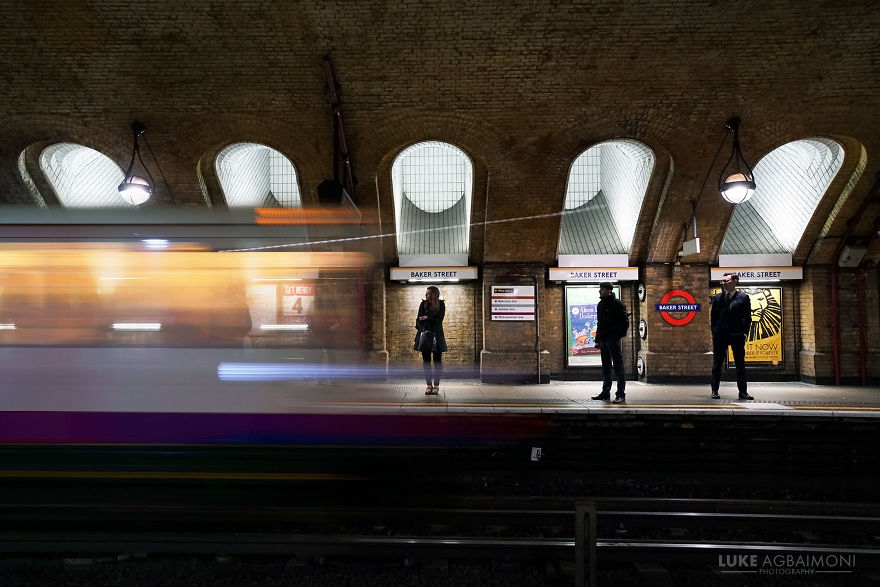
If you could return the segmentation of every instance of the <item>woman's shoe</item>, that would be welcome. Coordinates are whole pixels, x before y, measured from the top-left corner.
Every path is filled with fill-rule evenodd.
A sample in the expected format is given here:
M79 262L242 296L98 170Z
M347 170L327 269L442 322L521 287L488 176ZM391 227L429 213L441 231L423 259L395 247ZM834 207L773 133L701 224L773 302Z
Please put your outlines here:
M429 384L426 388L425 395L432 395L434 392L434 388L430 385Z
M439 386L433 386L433 392L432 392L434 395L438 395L439 393Z

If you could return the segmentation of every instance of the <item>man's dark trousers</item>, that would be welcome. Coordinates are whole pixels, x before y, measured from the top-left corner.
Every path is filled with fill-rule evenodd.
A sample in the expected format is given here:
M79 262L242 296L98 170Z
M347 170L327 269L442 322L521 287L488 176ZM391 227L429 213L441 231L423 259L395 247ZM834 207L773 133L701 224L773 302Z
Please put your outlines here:
M733 355L736 371L737 386L740 395L747 395L747 387L745 365L745 335L737 335L717 334L713 336L713 362L711 382L711 388L713 392L718 392L720 387L721 371L723 363L727 355L727 347L730 346Z
M617 383L616 397L624 398L625 394L626 379L620 343L620 339L599 342L599 346L601 355L603 378L602 395L609 395L612 384L612 364Z

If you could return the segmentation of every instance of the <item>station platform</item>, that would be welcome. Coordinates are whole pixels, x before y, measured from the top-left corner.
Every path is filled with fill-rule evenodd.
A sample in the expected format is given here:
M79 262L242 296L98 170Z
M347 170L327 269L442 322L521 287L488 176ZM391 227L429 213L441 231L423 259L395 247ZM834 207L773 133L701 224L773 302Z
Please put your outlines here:
M285 411L318 412L416 412L517 413L552 414L571 413L618 415L643 413L664 414L703 413L717 415L839 416L880 418L880 387L842 386L822 386L799 382L749 382L749 392L755 399L751 401L738 400L735 382L723 382L720 391L721 399L711 400L709 385L681 384L652 384L635 381L627 382L626 404L616 404L590 399L602 390L599 381L552 381L548 384L508 384L486 383L475 380L452 379L441 382L439 395L426 396L424 382L414 380L356 384L349 382L297 382L282 394Z
M10 420L14 415L74 413L211 414L417 413L528 414L573 414L694 413L742 415L752 414L880 417L880 386L836 386L794 382L748 382L753 401L738 401L735 380L722 379L719 400L711 400L708 372L704 382L661 383L627 382L625 405L592 400L601 390L601 380L552 380L548 383L484 383L477 373L445 368L439 395L426 395L421 365L398 366L392 370L371 368L357 363L320 364L320 355L299 357L284 349L256 351L236 349L9 347L0 351L0 370L4 383L0 388L0 416Z
M606 420L626 428L627 420L701 421L701 425L750 426L773 421L824 420L829 424L860 421L880 424L880 387L814 385L802 382L749 382L752 401L738 401L735 381L722 381L719 400L711 400L709 384L627 382L626 403L618 404L590 399L601 391L601 381L552 380L548 384L490 383L453 373L441 382L439 395L427 395L420 370L395 371L390 375L356 365L325 366L288 360L282 349L272 361L258 361L237 351L177 349L61 349L5 349L4 385L0 389L0 444L65 444L274 445L452 442L476 438L509 439L550 434L553 427Z
M676 471L689 474L769 475L784 471L852 480L848 487L869 487L862 477L879 470L874 441L880 421L880 387L814 385L801 382L749 382L752 401L738 401L735 381L721 382L721 399L711 400L709 384L652 384L628 380L626 402L618 404L590 399L601 391L601 381L552 381L548 384L502 384L462 378L442 379L439 395L425 395L425 383L411 372L405 377L375 380L344 379L226 380L192 375L184 384L175 373L166 385L145 384L134 375L113 385L85 385L68 376L50 388L37 386L18 369L18 379L0 390L0 479L95 478L198 480L217 479L301 481L345 478L393 480L413 469L454 477L464 470L502 469L517 474L536 461L532 454L538 449L542 468L564 471L656 471L665 477Z

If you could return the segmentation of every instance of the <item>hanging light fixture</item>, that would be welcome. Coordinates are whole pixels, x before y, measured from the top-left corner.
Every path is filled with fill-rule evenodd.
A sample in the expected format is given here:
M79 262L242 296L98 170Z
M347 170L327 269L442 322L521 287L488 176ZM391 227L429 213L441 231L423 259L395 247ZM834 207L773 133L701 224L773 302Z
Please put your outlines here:
M738 135L738 129L742 119L738 117L733 117L726 121L725 126L728 130L733 132L734 139L731 155L721 172L719 179L719 190L726 201L735 204L739 204L748 200L754 193L756 186L751 168L743 156L740 147Z
M136 121L132 123L133 137L133 150L131 160L125 174L124 180L118 187L119 194L127 203L134 205L139 205L147 201L151 196L153 192L153 178L143 161L140 154L139 143L139 138L146 130L143 124ZM135 158L140 162L141 166L149 179L133 174Z

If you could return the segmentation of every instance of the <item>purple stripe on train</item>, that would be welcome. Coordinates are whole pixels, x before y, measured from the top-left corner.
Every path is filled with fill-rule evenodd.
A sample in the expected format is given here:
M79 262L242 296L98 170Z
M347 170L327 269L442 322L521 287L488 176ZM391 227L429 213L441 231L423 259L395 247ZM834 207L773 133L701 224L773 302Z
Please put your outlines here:
M547 435L549 428L548 420L536 415L401 415L218 413L68 412L18 411L0 413L0 443L49 443L106 444L129 443L168 444L257 444L262 445L307 444L440 445L506 441Z

